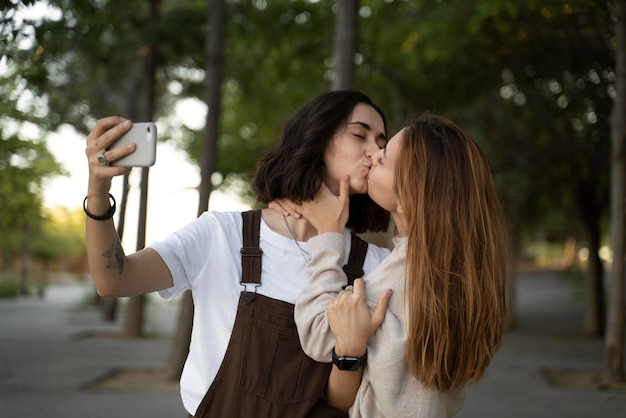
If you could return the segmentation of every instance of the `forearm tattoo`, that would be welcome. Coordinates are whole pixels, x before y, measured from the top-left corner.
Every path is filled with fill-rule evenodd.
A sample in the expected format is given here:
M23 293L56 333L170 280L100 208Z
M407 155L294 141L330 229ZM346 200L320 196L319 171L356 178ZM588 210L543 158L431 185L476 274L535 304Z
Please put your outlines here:
M121 274L124 268L124 260L125 256L124 251L119 240L117 240L108 250L102 253L102 256L106 258L107 260L106 268L109 269L117 268L118 273Z

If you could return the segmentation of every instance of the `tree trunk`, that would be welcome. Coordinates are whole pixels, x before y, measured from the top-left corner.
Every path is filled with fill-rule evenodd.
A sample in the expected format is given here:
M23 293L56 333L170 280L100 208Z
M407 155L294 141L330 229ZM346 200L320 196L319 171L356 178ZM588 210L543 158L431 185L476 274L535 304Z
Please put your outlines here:
M144 336L143 327L144 307L145 295L134 296L129 298L125 319L123 335L128 338L138 338ZM145 234L147 215L147 202L148 184L149 168L143 167L141 174L140 199L136 250L142 250L145 246Z
M144 302L145 298L144 295L140 295L129 298L127 305L123 331L122 336L125 338L142 338L144 335L143 331L144 307Z
M7 276L11 275L13 271L12 261L12 257L10 253L10 252L3 248L2 253L2 273Z
M209 29L206 35L205 44L206 76L205 83L207 110L204 140L201 147L200 164L201 178L199 194L198 216L207 210L209 198L212 191L211 176L215 170L217 143L219 135L219 123L221 99L222 64L224 37L224 23L226 19L226 5L224 0L210 0L208 6ZM191 294L187 292L184 296L179 315L177 330L172 343L172 348L167 367L167 379L171 381L179 380L188 352L193 320L193 302Z
M335 22L333 55L333 59L335 70L334 78L332 84L332 90L350 89L354 87L355 62L357 31L358 0L339 0L338 5L338 12Z
M603 281L604 275L604 269L599 255L600 239L600 232L598 222L598 216L592 216L583 220L588 239L589 256L587 270L587 299L585 320L584 327L584 333L589 336L596 337L600 337L604 336L605 330L605 302Z
M124 336L130 338L138 338L144 336L143 328L144 304L145 298L143 294L138 296L133 296L129 299L126 312L126 319L124 322ZM136 248L137 252L146 246L146 225L148 209L148 180L149 168L144 166L141 170L141 180L139 204L139 219L137 223L137 243Z
M140 94L141 88L141 83L144 78L144 72L139 70L132 80L126 93L124 116L132 120L136 120L138 112L137 110L138 106L135 98ZM125 218L130 185L129 180L129 174L123 175L122 191L122 195L118 205L118 219L117 228L118 236L121 242L123 238L125 226ZM104 321L112 322L116 321L119 304L118 298L112 297L102 297L99 302L102 312Z
M625 377L624 366L624 328L625 252L625 230L624 211L625 189L624 146L626 139L626 10L626 0L614 0L614 7L616 18L616 80L617 100L615 100L611 121L612 154L611 163L611 210L613 261L611 274L610 295L607 330L605 341L605 360L603 374L603 379L605 383L623 382Z
M41 281L37 285L37 296L42 299L45 295L45 290L47 285L49 281L50 265L50 260L44 259L42 263L42 270L41 275L42 273Z
M135 75L130 83L126 93L124 116L131 120L136 120L138 113L138 103L136 99L141 92L141 84L145 77L145 71L137 71ZM118 205L118 219L117 228L118 236L121 242L123 238L125 227L125 218L130 186L128 173L123 176L122 191L122 195ZM100 304L104 321L112 322L116 321L119 304L118 298L112 297L103 297Z
M148 52L146 56L145 68L146 80L146 102L144 120L152 120L154 115L156 93L155 88L156 74L158 57L157 54L157 46L153 39L149 39L147 45ZM125 328L124 335L138 337L143 336L143 327L144 295L131 297L126 315ZM141 170L140 201L136 250L142 250L145 246L147 211L148 184L149 174L149 167L143 167ZM157 23L160 17L160 0L150 0L150 22Z
M118 218L117 231L120 242L122 241L124 233L125 223L125 217L127 205L129 189L129 175L126 173L123 177L122 194L118 208ZM102 297L100 305L102 311L103 319L108 322L115 322L119 305L117 297ZM132 115L130 120L133 120Z
M219 132L219 122L221 101L222 55L224 32L224 22L226 18L226 8L224 0L210 0L208 13L209 21L209 28L205 42L205 58L206 72L205 85L206 101L208 109L206 116L206 124L204 134L204 139L201 145L200 165L201 175L200 192L198 210L198 216L208 209L208 203L212 188L211 177L215 170L217 143Z
M577 245L575 236L572 235L567 237L565 241L564 246L563 256L561 260L561 268L568 270L575 268L576 262L576 245Z
M19 295L29 295L28 282L30 272L30 247L31 229L28 225L24 224L22 227L22 238L21 261L20 277L19 286Z
M186 291L183 296L180 308L175 335L173 340L169 358L166 367L166 381L176 381L180 380L185 361L189 351L189 346L191 339L191 329L193 321L193 301L191 291Z

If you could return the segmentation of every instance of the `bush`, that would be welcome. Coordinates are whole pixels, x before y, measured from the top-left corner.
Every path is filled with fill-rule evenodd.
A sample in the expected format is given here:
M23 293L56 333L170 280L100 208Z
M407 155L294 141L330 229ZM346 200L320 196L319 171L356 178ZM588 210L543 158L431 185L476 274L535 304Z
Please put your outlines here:
M0 279L0 298L13 298L19 296L19 280L14 278L10 278L8 279Z

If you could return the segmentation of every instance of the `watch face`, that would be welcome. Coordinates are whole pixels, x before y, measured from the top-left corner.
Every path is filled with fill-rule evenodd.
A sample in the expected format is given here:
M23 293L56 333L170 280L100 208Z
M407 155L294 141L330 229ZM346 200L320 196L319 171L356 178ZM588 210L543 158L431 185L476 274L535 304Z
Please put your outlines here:
M340 358L337 363L337 365L340 370L349 371L356 371L360 367L360 363L358 359L354 358Z
M337 356L333 348L332 355L332 360L335 365L341 370L348 371L356 371L365 364L367 356L367 352L361 357L341 356Z

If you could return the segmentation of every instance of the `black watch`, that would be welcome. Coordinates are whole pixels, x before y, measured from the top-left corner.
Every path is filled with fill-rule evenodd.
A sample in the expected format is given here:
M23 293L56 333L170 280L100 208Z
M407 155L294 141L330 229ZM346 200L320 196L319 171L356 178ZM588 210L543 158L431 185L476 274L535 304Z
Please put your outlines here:
M348 371L355 371L365 365L367 357L367 350L362 357L342 356L337 356L333 347L332 354L332 360L335 365L341 370Z

